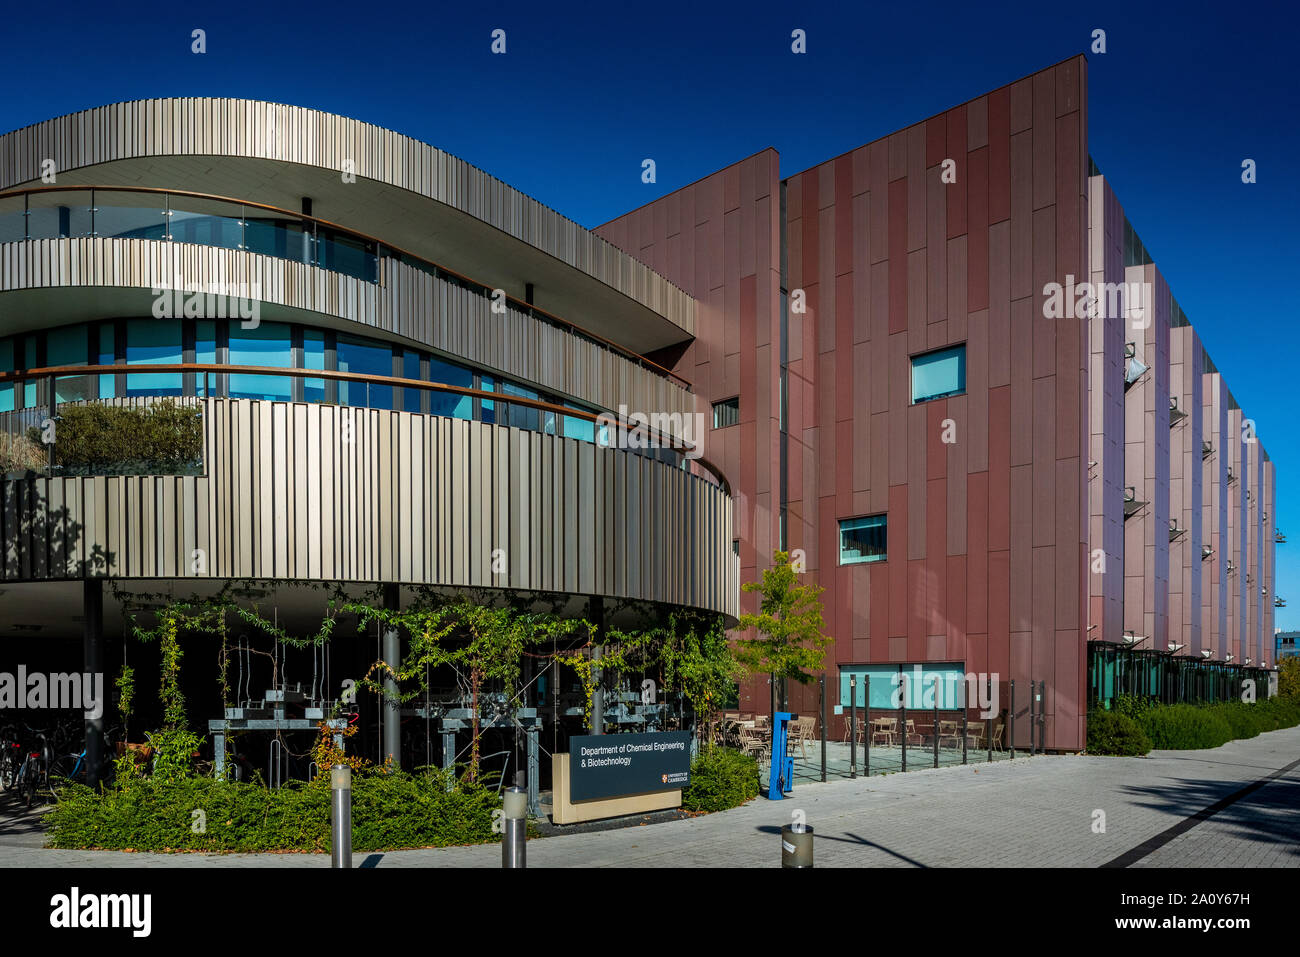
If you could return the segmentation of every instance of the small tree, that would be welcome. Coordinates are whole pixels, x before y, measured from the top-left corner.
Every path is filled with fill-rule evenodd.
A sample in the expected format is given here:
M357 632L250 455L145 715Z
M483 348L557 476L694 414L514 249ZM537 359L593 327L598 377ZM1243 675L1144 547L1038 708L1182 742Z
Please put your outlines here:
M1300 699L1300 657L1287 657L1280 660L1278 668L1279 674L1278 689L1279 697L1295 699Z
M773 683L774 711L776 683L792 679L804 684L812 679L811 672L823 668L825 649L831 638L823 633L824 623L820 595L825 590L821 586L801 585L788 552L774 551L772 567L764 570L760 581L742 584L742 591L761 594L759 614L742 614L739 618L739 628L755 630L757 637L739 639L736 651L738 660L752 672L768 672Z

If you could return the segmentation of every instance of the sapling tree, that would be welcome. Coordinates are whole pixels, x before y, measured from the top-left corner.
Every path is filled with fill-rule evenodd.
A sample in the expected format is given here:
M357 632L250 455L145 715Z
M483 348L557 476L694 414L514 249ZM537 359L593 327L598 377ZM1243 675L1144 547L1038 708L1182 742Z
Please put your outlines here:
M820 594L825 590L820 586L799 584L799 575L787 552L776 550L773 555L773 565L764 571L759 581L743 583L742 591L760 594L759 613L739 615L739 628L754 631L756 637L742 638L736 642L736 657L750 672L768 673L773 684L773 711L776 711L776 692L780 681L782 704L785 699L784 684L789 678L806 685L823 666L825 649L831 638L823 633L824 623Z

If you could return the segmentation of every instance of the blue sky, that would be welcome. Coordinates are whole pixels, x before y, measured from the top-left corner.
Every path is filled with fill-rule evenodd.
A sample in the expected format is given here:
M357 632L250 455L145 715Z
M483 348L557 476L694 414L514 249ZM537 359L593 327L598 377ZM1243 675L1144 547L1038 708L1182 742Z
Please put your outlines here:
M281 101L349 115L412 135L461 157L591 227L770 145L780 151L786 176L1088 48L1094 28L1107 30L1107 53L1090 56L1090 149L1260 435L1279 472L1278 519L1294 543L1278 547L1278 592L1292 601L1277 613L1278 626L1300 629L1300 524L1292 524L1300 476L1300 439L1292 423L1300 334L1290 283L1299 272L1295 51L1296 17L1270 5L1088 3L1059 11L1041 3L894 4L883 13L873 4L572 4L555 13L538 4L420 5L315 4L137 4L111 15L100 5L12 5L6 16L6 95L0 99L0 129L7 130L99 104L155 96L230 95ZM490 54L490 32L505 29L508 55ZM790 32L807 31L808 54L790 53ZM1242 159L1258 162L1258 183L1241 184ZM207 31L207 54L189 52L194 28ZM641 183L641 160L656 160L657 183Z

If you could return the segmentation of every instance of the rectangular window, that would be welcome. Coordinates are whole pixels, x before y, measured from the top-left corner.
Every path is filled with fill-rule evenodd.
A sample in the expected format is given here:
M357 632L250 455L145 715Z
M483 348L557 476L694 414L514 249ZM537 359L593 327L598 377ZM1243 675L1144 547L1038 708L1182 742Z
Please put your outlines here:
M921 664L919 674L914 664L866 665L840 666L840 703L846 710L851 706L850 677L856 677L856 704L858 708L895 709L904 703L909 710L916 709L931 710L937 705L940 710L962 708L966 700L965 671L956 664ZM906 701L902 690L906 687Z
M0 372L14 372L14 341L11 337L0 341ZM14 383L0 384L0 412L14 410Z
M337 339L337 363L338 371L385 377L391 377L393 373L392 347L341 335ZM393 402L392 386L365 382L354 382L340 381L339 386L339 404L391 410Z
M47 364L51 367L87 365L88 347L88 326L76 325L47 331ZM99 384L91 382L92 376L81 375L77 376L60 376L55 380L56 402L84 401L96 397L91 393Z
M877 515L841 520L839 524L840 532L840 565L880 561L887 560L887 515Z
M112 320L99 323L98 331L97 365L112 365L116 363L116 323ZM103 399L116 397L116 375L110 374L100 374L99 379L99 398Z
M595 422L577 417L564 416L562 423L564 437L570 437L582 441L595 443L596 439L595 432ZM576 404L566 402L564 407L588 412L593 411Z
M402 354L402 369L401 374L404 379L421 380L421 356L416 350L405 349ZM401 404L404 411L417 413L423 411L423 390L405 388L399 390L402 395Z
M179 322L169 320L133 319L127 322L127 362L133 364L178 364L182 362L181 326ZM154 374L134 374L126 377L126 395L180 396L182 392L182 373L158 373Z
M430 391L429 396L430 410L432 414L468 420L472 418L473 397L447 392ZM429 360L429 372L428 381L465 388L473 388L473 374L470 370L455 364L431 356Z
M510 404L508 419L506 423L513 427L536 431L539 427L539 410L532 407L515 404ZM504 394L522 397L534 400L539 400L539 394L534 391L510 382L503 382L501 390Z
M713 429L719 429L739 424L739 398L735 397L713 404Z
M916 403L932 399L961 394L966 391L965 344L912 356L912 403Z
M30 333L23 337L24 345L22 353L25 357L23 368L28 369L40 368L42 363L39 357L39 334ZM25 381L23 386L24 408L35 408L38 403L38 382L30 379Z
M195 325L195 363L211 365L216 364L216 325L214 320L196 320ZM199 373L196 378L196 394L200 396L208 396L216 394L215 386L217 377L215 373Z
M325 370L325 336L322 330L306 329L304 333L304 341L303 364L306 369ZM325 402L325 379L307 378L303 380L304 386L304 400L310 402Z
M289 368L293 366L289 325L275 322L261 322L254 328L244 328L243 323L233 320L229 324L229 340L228 365L238 365ZM259 399L277 401L289 401L292 393L292 378L285 376L231 374L229 378L229 397L234 398Z

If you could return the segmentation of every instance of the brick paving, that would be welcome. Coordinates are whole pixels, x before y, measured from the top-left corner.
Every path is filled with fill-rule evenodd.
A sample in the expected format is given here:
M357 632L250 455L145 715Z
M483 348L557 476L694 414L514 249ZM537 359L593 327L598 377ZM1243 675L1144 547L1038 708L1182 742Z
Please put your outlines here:
M1300 727L1197 752L1154 752L1146 758L1053 756L799 785L792 797L778 803L760 799L728 812L645 826L551 837L529 842L530 867L768 867L780 865L779 828L800 810L815 829L817 867L1093 867L1105 864L1221 800L1300 759ZM1156 849L1133 866L1300 867L1300 770L1297 766ZM328 867L325 855L166 855L51 850L37 847L37 832L0 825L0 866ZM500 867L498 845L354 855L355 865L386 867ZM1099 833L1098 811L1104 812L1105 833Z

